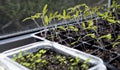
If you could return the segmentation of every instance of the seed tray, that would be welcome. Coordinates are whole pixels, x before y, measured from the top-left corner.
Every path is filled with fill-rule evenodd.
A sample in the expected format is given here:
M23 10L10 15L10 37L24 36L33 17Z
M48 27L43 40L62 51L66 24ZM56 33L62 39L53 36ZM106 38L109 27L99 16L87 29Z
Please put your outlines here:
M95 54L96 52L100 52L102 51L106 53L106 55L110 53L110 55L112 55L113 56L112 59L107 61L107 59L106 59L106 62L104 58L105 56L102 57L100 57L103 58L104 61L105 61L104 63L106 63L107 64L108 63L109 64L109 62L111 62L112 60L115 60L114 58L118 57L119 56L119 51L114 51L114 50L112 50L111 51L109 50L111 48L107 47L108 45L112 44L115 41L114 39L111 41L110 42L108 40L105 39L102 39L103 42L102 43L105 44L101 48L98 42L97 41L89 37L85 38L85 39L82 39L76 42L74 45L70 44L77 40L76 39L81 36L81 37L84 37L86 35L86 32L85 31L82 31L82 32L78 32L78 35L75 35L75 32L74 33L73 32L70 32L70 33L73 33L72 35L68 35L66 34L66 31L63 30L63 31L61 31L60 33L58 31L57 34L59 34L62 37L62 41L55 40L55 42L57 42L58 43L66 46L71 47L84 52L86 51L87 53L89 53L89 54ZM52 29L52 27L48 29L38 32L32 35L34 37L39 39L42 39L42 40L49 41L49 40L52 41L52 40L48 39L47 38L44 38L44 36L41 37L40 35L42 32L49 31L51 32L50 30ZM103 27L103 31L102 32L103 34L101 34L99 33L99 30L98 31L99 34L100 34L100 37L101 35L107 35L103 33L103 31L105 31L106 29L111 29L108 27L108 28L107 27ZM76 23L73 23L73 24L66 24L61 26L72 25L78 27L79 24ZM110 31L109 30L106 32L107 34L112 33L112 36L113 38L116 38L116 37L114 37L114 35L113 32ZM119 31L117 31L115 33L117 37L118 35L120 35L120 32ZM85 45L85 46L90 46L90 47L83 47ZM101 26L104 26L103 22ZM53 32L53 36L55 32ZM93 33L93 32L89 32L89 33ZM79 31L81 28L79 28ZM68 43L68 45L65 44ZM109 25L107 25L107 26L109 26ZM57 26L55 26L56 28ZM106 28L105 30L104 28ZM118 45L118 47L120 46ZM88 51L90 49L90 51ZM57 38L54 38L57 39ZM116 48L119 49L119 48ZM97 25L96 23L95 23ZM99 25L99 23L98 24ZM54 26L53 27L54 28ZM81 35L79 36L79 35ZM110 52L108 53L108 52ZM107 23L108 24L108 23ZM106 25L106 24L105 24ZM77 25L77 26L76 25ZM91 40L92 39L92 40ZM87 50L88 49L88 50ZM108 58L109 58L109 57Z
M13 55L18 55L20 51L32 53L42 48L45 48L43 49L48 48L49 48L57 52L65 55L69 55L73 57L78 57L83 60L87 60L88 58L92 59L90 61L90 63L96 65L88 70L106 70L106 68L103 63L103 62L100 58L93 56L89 54L87 54L83 52L70 48L59 44L54 42L50 42L46 41L47 42L43 41L45 42L41 42L29 45L23 46L19 48L14 49L3 52L2 54L6 56L6 58L11 59L13 58ZM18 64L19 67L21 68L19 64L17 63L13 61L15 64ZM20 69L23 70L27 70L25 69ZM24 53L21 54L26 55Z
M5 54L0 54L0 70L28 70L28 69L21 65L17 64L15 63L17 62L14 62L10 59L5 56L3 55Z

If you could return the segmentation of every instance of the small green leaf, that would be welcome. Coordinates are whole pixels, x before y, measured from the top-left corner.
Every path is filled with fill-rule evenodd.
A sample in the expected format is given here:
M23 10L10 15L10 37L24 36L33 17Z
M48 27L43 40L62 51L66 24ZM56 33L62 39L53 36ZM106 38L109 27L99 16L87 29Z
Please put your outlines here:
M56 11L53 16L54 16L58 15L58 11Z
M77 41L73 42L72 41L71 45L74 45Z
M42 60L43 59L39 59L35 60L36 63L40 63Z
M119 24L120 24L120 21L119 20L115 21Z
M48 16L45 16L44 19L45 24L43 25L47 26L49 22L49 20Z
M58 26L59 29L66 31L66 28L63 26Z
M91 59L89 57L86 61L85 59L84 65L85 64L89 63Z
M76 8L73 7L71 7L66 10L70 11L68 10L74 10Z
M104 35L98 38L99 41L100 39L105 38L111 40L112 39L112 35L110 34L106 34L108 35Z
M120 36L119 34L116 40L120 40Z
M58 20L62 20L63 18L64 17L60 14L56 16Z
M115 46L120 44L120 42L116 42L112 45L113 49Z
M24 22L27 20L30 20L31 18L32 17L28 17L24 19L21 21Z
M22 65L29 67L30 65L31 64L26 62L21 64L24 64Z
M69 27L68 25L68 28L73 29L76 27L70 25Z
M75 27L74 30L76 32L78 32L79 29Z
M90 36L91 38L95 38L95 34L88 34L83 37Z
M63 16L66 16L66 10L63 10Z
M113 19L107 19L108 22L112 23L116 23L117 22Z
M82 37L78 37L77 41L71 43L71 45L73 45L78 42L81 38Z
M101 17L104 17L105 15L103 13L97 12L97 15Z
M45 15L46 14L48 10L47 7L49 5L46 4L43 9L43 15Z
M88 27L83 30L85 30L86 29L91 30L95 30L99 27L95 26L90 26L92 27Z
M69 26L67 27L75 31L76 32L78 32L78 28L77 28L73 26Z
M79 11L76 11L74 18L75 16L75 18L79 17Z
M41 13L37 13L35 14L36 18L41 18L39 17L43 14Z
M75 59L78 64L80 62L80 58L78 57L75 58Z
M34 56L39 57L43 56L41 55L43 54L37 54Z
M83 21L82 24L83 29L87 28L86 27L85 23Z
M52 17L53 17L53 14L51 12L49 16Z
M18 55L18 58L21 58L23 55L21 50Z
M93 20L88 20L88 24L89 22L88 27L90 27L94 25Z
M41 50L39 51L41 54L45 54L46 52L46 50Z
M74 60L75 59L70 59L70 62L73 62Z

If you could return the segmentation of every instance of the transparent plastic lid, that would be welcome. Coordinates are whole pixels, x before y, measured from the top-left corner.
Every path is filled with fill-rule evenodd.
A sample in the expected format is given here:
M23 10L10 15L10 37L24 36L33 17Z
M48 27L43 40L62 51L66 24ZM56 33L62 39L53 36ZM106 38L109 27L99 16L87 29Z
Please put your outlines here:
M103 5L101 4L107 4L108 2L108 0L35 0L37 1L31 0L22 0L24 1L18 0L4 0L6 1L1 0L0 3L0 36L4 36L10 34L18 33L21 32L21 33L27 31L25 32L29 31L27 32L38 30L35 28L38 28L36 24L33 24L35 23L31 20L23 22L21 21L25 18L35 14L36 13L41 12L42 9L45 4L48 4L48 9L50 12L59 11L59 12L63 10L64 9L68 9L66 8L72 7L76 5L85 3L86 4L91 7ZM36 20L38 21L40 26L42 27L42 25L41 20Z

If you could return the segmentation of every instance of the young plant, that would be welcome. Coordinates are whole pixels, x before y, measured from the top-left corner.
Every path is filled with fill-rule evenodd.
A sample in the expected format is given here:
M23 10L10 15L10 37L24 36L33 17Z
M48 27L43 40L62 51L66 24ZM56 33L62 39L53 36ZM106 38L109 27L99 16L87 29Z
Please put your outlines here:
M112 46L113 48L117 46L118 45L120 45L120 42L114 42Z
M87 70L88 68L88 62L90 62L90 59L89 58L85 61L84 62L81 66L83 69Z
M93 33L93 34L88 34L82 38L85 38L86 36L91 36L93 38L94 37L94 39L97 39L98 36L100 35L98 34L97 29L99 28L97 26L94 25L94 23L92 19L89 20L87 21L88 22L88 26L86 26L86 24L84 22L82 22L82 28L83 28L83 30L90 30L95 32L95 34ZM99 44L102 47L103 45L101 40L98 41ZM86 31L87 34L87 31ZM96 35L95 34L96 34Z
M70 59L71 65L70 66L70 70L74 70L75 66L79 64L80 62L80 58L76 57L75 59ZM77 69L78 69L78 68L77 67Z
M65 23L66 21L66 20L71 18L71 17L67 12L66 10L63 10L62 14L57 15L57 19L60 20L64 20Z
M66 64L67 64L66 57L58 55L56 57L60 63L61 64L65 63Z
M79 29L74 25L69 25L65 28L68 30L68 35L70 35L71 31L74 31L75 33L74 37L75 35L79 36L79 32L78 34Z
M102 13L104 12L100 13L102 12L97 12L98 16L102 18L104 20L108 22L109 22L110 27L113 33L115 38L116 38L116 36L115 31L113 27L116 26L113 24L118 24L119 26L118 22L119 24L120 22L117 15L115 17L113 13L115 13L116 15L115 9L119 7L120 5L117 5L114 0L113 3L110 7L111 8L108 8L106 12ZM116 18L117 18L117 19L116 20Z
M83 37L83 38L88 37L92 37L90 38L96 39L96 37L94 33L92 34L88 34Z
M120 35L118 35L116 39L117 40L115 41L120 40Z
M57 12L56 11L53 15L51 12L49 16L47 15L48 9L47 10L48 5L46 4L43 8L42 13L37 13L34 15L30 17L24 19L23 21L25 21L31 19L33 20L38 27L39 29L40 27L40 26L36 20L35 19L41 18L43 25L44 27L45 25L44 31L45 29L45 37L46 39L46 35L47 31L46 30L48 25L52 20L53 19L57 17L55 16L59 13Z
M34 23L38 26L36 27L40 28L40 26L36 20L36 19L41 18L39 17L43 14L39 13L36 13L35 15L28 17L24 19L23 18L23 22L27 20L31 20L30 19L34 21Z
M74 42L71 43L71 45L75 45L76 43L80 41L81 37L77 37L79 38Z
M114 42L112 46L113 48L117 46L115 45L120 45L119 39L120 41L120 35L119 34L115 41L117 42Z
M110 34L108 34L106 35L101 36L97 39L99 40L104 38L110 40L112 39L112 35Z

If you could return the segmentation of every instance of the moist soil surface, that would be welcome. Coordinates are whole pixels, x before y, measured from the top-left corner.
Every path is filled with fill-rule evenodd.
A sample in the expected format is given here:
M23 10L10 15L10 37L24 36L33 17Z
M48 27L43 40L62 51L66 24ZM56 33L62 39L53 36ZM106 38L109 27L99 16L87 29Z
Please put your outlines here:
M25 56L18 57L20 56L18 55L17 59L15 56L14 60L23 65L31 69L32 70L86 70L94 65L88 63L88 61L86 64L84 60L84 62L78 58L77 57L75 58L69 56L65 56L61 54L57 53L56 52L51 50L52 49L46 49L48 50L44 49L40 49L40 50L32 54L28 54Z

